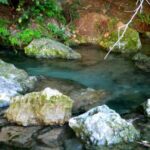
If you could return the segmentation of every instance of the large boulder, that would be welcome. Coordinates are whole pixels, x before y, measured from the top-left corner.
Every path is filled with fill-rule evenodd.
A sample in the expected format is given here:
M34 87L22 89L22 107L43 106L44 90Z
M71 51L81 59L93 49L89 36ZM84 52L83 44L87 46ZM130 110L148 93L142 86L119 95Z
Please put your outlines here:
M81 55L73 50L69 47L61 43L54 40L53 40L46 38L39 38L41 39L36 39L31 42L26 48L25 46L25 51L26 55L31 56L38 58L55 58L72 59L80 59L81 57Z
M71 117L71 113L73 102L70 98L64 95L58 91L50 88L47 88L40 92L34 92L27 94L24 96L17 96L13 98L12 97L12 102L9 108L7 109L6 114L5 114L8 120L24 126L33 125L52 125L63 124Z
M128 28L124 36L123 37L114 49L113 52L130 53L134 53L138 51L141 47L141 43L140 39L139 34L136 30L129 28ZM99 42L100 46L101 46L108 50L117 42L118 38L118 29L112 32L108 33L108 36L104 36L100 38ZM119 34L121 35L123 31Z
M81 138L81 140L85 143L87 148L88 148L91 146L102 148L102 146L110 145L115 144L122 142L132 142L137 138L139 137L139 133L134 127L132 124L121 118L119 114L118 114L113 110L109 109L106 105L102 105L92 109L85 113L81 115L70 119L69 121L69 125L75 132L77 136Z
M15 96L19 94L24 93L33 88L36 81L37 80L36 77L32 77L28 76L28 74L23 70L17 68L13 65L5 62L1 60L0 61L0 107L2 107L8 105L11 97Z
M133 58L133 62L134 61L136 66L142 70L146 72L150 72L150 57L146 55L141 53L137 53Z

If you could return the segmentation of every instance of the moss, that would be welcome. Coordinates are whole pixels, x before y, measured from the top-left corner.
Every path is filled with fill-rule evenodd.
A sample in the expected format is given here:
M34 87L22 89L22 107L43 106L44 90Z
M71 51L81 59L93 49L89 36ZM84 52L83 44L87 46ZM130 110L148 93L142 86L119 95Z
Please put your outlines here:
M30 56L36 56L38 58L49 58L47 57L52 58L65 58L67 55L68 54L64 51L59 50L55 49L44 49L41 53L37 48L33 46L32 48L25 47L25 54L29 55Z
M71 108L73 103L71 99L68 97L64 95L60 96L52 96L50 100L50 104L54 105L60 103L58 104L62 105L67 108Z
M58 106L58 104L63 105L63 107L69 108L72 107L73 102L68 96L62 95L52 96L49 98L48 99L46 95L42 95L44 94L41 92L33 92L28 94L27 94L24 96L18 96L13 98L12 100L13 102L11 106L15 107L23 103L31 103L29 104L33 105L37 104L39 107L39 105L43 106L46 103L50 105L48 106L53 106L57 104Z
M118 52L127 53L132 52L136 52L141 46L141 45L138 32L137 32L134 30L130 28L129 27L123 38L120 42L120 49L119 46L116 46L114 51ZM118 32L116 31L114 32L112 32L108 37L104 37L100 38L99 43L101 46L107 49L111 47L118 39Z

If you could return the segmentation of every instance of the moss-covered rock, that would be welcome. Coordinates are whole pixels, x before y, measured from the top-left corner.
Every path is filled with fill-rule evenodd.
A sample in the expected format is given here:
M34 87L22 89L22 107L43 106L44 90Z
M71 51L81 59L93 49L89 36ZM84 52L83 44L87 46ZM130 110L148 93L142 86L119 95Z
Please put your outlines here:
M73 50L67 46L66 46L63 44L54 40L53 40L46 38L39 38L41 39L36 39L31 42L26 48L25 46L25 51L26 55L38 58L55 58L72 59L80 59L81 57L81 55Z
M0 61L0 107L3 107L4 105L8 105L11 97L19 94L24 93L31 89L33 89L34 85L36 81L36 77L32 77L28 76L28 74L23 70L17 68L13 65L5 62L1 60Z
M119 44L114 48L113 52L129 53L133 53L139 51L137 50L141 48L141 42L139 37L139 33L133 29L129 28L128 27L127 31L124 36L120 42L120 44ZM106 37L101 37L99 40L99 42L100 46L105 47L103 48L108 49L113 46L118 39L118 32L117 30L111 33Z
M71 113L73 102L70 98L64 95L58 91L50 88L47 88L40 92L34 92L27 94L24 96L19 96L12 98L12 102L10 106L6 112L6 116L9 121L14 122L21 125L25 126L32 125L54 125L63 124L71 117Z

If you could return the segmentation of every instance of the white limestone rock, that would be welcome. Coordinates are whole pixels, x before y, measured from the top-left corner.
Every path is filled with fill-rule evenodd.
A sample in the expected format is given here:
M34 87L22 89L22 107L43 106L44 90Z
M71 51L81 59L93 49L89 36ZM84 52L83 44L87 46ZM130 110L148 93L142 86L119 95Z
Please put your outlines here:
M0 61L0 107L6 106L9 105L11 97L24 93L29 90L33 89L34 86L36 81L37 81L36 77L32 77L28 76L28 75L24 70L16 68L13 64L10 64L5 62L1 60Z
M134 127L132 124L121 118L119 114L118 114L113 110L109 108L105 105L103 105L92 109L85 113L76 117L70 119L69 121L69 125L75 132L77 136L81 138L81 140L85 143L86 147L95 146L100 147L115 144L122 142L132 142L137 138L139 137L139 133Z

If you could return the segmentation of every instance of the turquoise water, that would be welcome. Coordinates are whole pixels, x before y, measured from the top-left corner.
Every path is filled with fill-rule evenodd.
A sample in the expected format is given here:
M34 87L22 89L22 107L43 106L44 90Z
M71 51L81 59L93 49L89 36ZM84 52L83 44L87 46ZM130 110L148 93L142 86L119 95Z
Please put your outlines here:
M145 73L134 66L134 63L125 58L120 55L112 55L112 53L106 61L103 60L105 53L97 47L91 46L82 46L75 49L83 55L83 57L81 60L77 61L52 60L38 60L33 58L29 58L25 56L21 53L15 53L11 51L1 48L0 54L0 58L8 62L15 64L16 66L25 70L31 75L53 77L67 80L65 81L72 80L87 87L98 89L104 89L112 95L110 99L107 103L110 107L116 110L121 113L130 110L149 98L150 96L150 82L149 73Z

